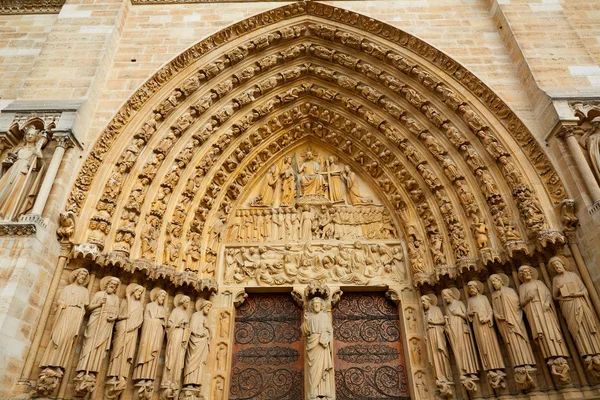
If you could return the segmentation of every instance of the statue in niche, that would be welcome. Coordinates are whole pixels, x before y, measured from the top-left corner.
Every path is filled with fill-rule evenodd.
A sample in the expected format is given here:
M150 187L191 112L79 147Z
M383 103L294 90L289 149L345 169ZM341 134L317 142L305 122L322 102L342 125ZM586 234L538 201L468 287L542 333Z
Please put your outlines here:
M0 166L0 220L14 220L32 208L44 174L45 166L43 160L42 149L49 140L48 131L41 132L35 125L30 125L24 132L24 144L13 153L9 153L7 158Z
M343 187L342 176L343 169L342 168L337 161L336 157L330 156L327 161L327 172L329 183L330 200L334 203L344 202L345 199Z
M483 370L488 372L488 378L492 387L496 389L507 387L504 378L507 375L502 371L505 367L502 357L502 354L498 343L493 321L494 314L488 298L482 294L484 288L482 283L478 281L471 281L466 285L469 295L467 311L468 318L472 322L476 343L478 347Z
M213 303L201 298L196 301L196 311L191 317L189 326L190 334L185 361L184 377L183 382L186 387L191 386L201 386L204 375L204 368L206 364L210 350L210 345L211 333L209 328L207 318Z
M437 305L437 298L434 294L422 295L421 300L425 313L427 340L429 347L430 361L434 367L437 387L443 397L450 397L453 395L452 388L452 371L450 366L449 355L444 332L444 328L446 323L441 310Z
M309 399L313 400L320 399L334 399L335 387L333 366L332 351L333 328L330 317L325 310L324 300L320 297L313 297L308 304L308 310L305 315L303 324L301 328L306 338L306 353L308 369L308 379Z
M296 177L295 172L293 166L293 161L292 157L288 155L284 157L283 163L281 169L279 173L282 183L280 204L283 206L289 206L293 205L296 198Z
M508 355L511 362L514 367L515 378L521 390L533 389L536 385L535 380L535 358L533 354L523 319L523 312L521 308L518 295L516 291L509 287L509 278L504 274L492 274L489 279L495 291L492 294L492 306L498 329L508 350Z
M304 162L298 167L299 181L303 196L311 195L324 196L327 184L324 177L321 173L321 166L319 162L315 160L315 156L311 150L307 150L304 156Z
M350 166L346 165L342 173L342 176L346 184L348 191L348 200L351 205L358 205L371 204L374 202L370 199L361 195L359 185L358 179L356 173L351 170Z
M590 129L588 130L580 137L579 142L588 152L589 158L591 162L594 173L598 182L600 182L600 130L598 129L599 125L598 123L593 123Z
M89 281L89 272L82 267L71 272L69 280L70 284L63 289L57 301L57 308L54 325L51 334L50 341L43 355L40 365L42 369L37 388L38 393L42 395L48 395L56 389L69 362L74 342L79 332L89 301L89 292L86 286Z
M459 370L461 383L469 391L477 391L478 387L477 383L479 366L472 334L468 321L467 310L463 302L459 300L460 296L460 292L455 288L451 288L442 290L442 296L446 304L446 333L456 358L456 363Z
M554 299L558 301L562 314L566 321L568 329L574 340L581 357L583 358L589 370L596 376L600 376L600 333L598 329L598 321L592 309L587 289L577 274L566 269L567 264L566 259L560 256L550 258L549 265L556 273L554 277L552 286Z
M101 370L102 363L110 348L114 324L119 314L119 306L120 300L115 292L120 284L120 280L116 277L108 276L103 278L100 283L100 290L94 294L88 308L91 313L86 327L79 361L76 368L78 374L75 378L76 384L76 392L81 393L90 393L95 390L96 382L96 375Z
M140 392L144 392L149 394L146 398L151 398L153 389L153 382L156 378L164 336L167 317L167 312L165 305L167 298L167 292L159 288L155 288L150 293L150 303L146 305L144 312L144 318L137 357L133 375L136 385L140 388Z
M272 165L268 170L263 180L259 196L252 201L252 205L259 205L272 206L275 201L277 184L279 180L279 173L276 165Z
M107 373L108 380L107 397L112 398L117 398L121 391L125 390L126 382L136 349L138 335L138 331L143 322L144 310L142 299L145 292L145 288L139 284L131 283L126 290L126 297L125 301L121 301L120 311L117 320L110 361Z
M544 283L537 279L537 271L529 265L522 265L518 271L518 276L522 283L519 289L519 293L520 303L524 310L535 341L540 347L543 357L551 366L557 362L557 365L564 365L560 359L569 357L565 342L562 335L552 299L552 295ZM551 368L555 376L563 383L567 383L571 380L568 375L568 365L566 369L562 368Z
M181 385L181 378L184 366L187 346L190 335L190 331L189 327L190 317L187 310L191 301L190 297L181 294L176 296L174 300L175 308L171 313L167 321L167 344L165 354L165 362L161 386L164 390L162 398L174 399L178 396Z

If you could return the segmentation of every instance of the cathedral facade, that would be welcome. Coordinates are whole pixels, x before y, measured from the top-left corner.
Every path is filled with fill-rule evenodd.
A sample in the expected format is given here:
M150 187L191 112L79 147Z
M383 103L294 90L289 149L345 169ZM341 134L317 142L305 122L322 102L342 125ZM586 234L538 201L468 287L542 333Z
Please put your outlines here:
M599 399L600 395L600 22L600 4L581 0L410 0L269 2L200 0L9 0L0 4L0 393L2 399L316 400L321 399Z

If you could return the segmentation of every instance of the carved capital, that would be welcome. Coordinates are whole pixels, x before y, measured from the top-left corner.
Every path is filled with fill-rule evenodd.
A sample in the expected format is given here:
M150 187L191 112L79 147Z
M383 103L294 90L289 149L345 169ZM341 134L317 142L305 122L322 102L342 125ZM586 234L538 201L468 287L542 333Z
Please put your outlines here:
M562 125L558 130L556 133L556 137L563 140L567 140L568 138L572 136L581 135L585 133L584 129L579 126L575 125Z
M67 149L75 146L75 142L73 138L70 134L58 134L54 136L54 140L56 143L56 147L61 147Z

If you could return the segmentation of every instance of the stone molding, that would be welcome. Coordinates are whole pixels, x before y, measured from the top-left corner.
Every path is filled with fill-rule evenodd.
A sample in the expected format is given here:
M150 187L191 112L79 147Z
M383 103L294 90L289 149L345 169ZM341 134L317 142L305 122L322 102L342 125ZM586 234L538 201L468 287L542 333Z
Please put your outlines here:
M65 0L5 0L0 3L0 14L58 14L65 2Z

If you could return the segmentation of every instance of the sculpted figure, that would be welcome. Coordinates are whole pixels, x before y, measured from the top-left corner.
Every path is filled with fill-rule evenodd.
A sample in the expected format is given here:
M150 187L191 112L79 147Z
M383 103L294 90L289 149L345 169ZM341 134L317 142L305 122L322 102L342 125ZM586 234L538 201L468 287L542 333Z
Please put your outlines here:
M145 291L144 286L133 283L127 286L125 302L122 300L119 315L117 320L110 361L107 374L110 378L108 383L121 383L122 389L125 389L125 382L129 374L129 370L132 363L137 343L138 331L142 324L144 310L142 302L142 298Z
M190 335L189 342L185 359L184 380L184 385L188 385L201 386L204 375L203 372L207 361L210 349L210 342L211 334L208 325L207 317L212 306L210 302L201 298L196 303L196 311L192 316L190 322Z
M471 330L468 323L467 310L463 302L459 300L460 292L455 288L450 289L443 289L442 296L446 304L446 325L445 329L456 358L456 363L459 370L461 381L467 390L472 391L477 391L477 377L479 366Z
M549 364L553 364L556 359L568 357L568 353L565 342L561 333L559 324L552 300L552 296L545 284L537 279L537 271L528 265L524 265L519 268L519 279L523 282L519 288L519 296L521 305L525 311L535 342L540 346L542 354ZM568 382L568 375L562 374L557 375L558 379L564 382ZM557 373L563 370L556 369Z
M25 130L23 146L17 149L15 153L9 153L8 159L2 162L3 168L9 167L0 177L0 220L13 220L17 218L22 214L26 213L33 205L42 180L45 167L43 162L42 149L43 145L47 142L47 137L43 136L36 127L30 126Z
M535 387L535 368L532 366L536 364L523 319L523 312L520 306L519 297L516 291L508 286L509 282L508 276L501 274L494 274L489 277L495 292L492 293L492 306L498 329L508 350L508 355L511 362L515 369L515 377L521 389L529 389Z
M483 369L485 371L495 372L492 374L488 374L492 387L496 389L501 387L505 387L506 383L503 379L505 375L501 370L505 368L495 331L493 327L493 311L488 299L483 293L483 284L478 281L470 281L467 285L469 295L467 311L469 319L472 323L476 341L478 347Z
M158 368L160 352L162 347L167 316L167 311L165 307L167 292L158 288L151 290L150 297L151 302L146 305L144 312L144 318L135 368L133 375L133 379L137 381L136 386L140 386L144 387L144 383L151 382L155 379ZM151 389L154 386L150 385Z
M367 197L361 196L360 192L358 180L356 173L351 170L350 166L346 165L343 170L342 175L346 184L348 191L348 199L349 203L353 205L368 204L372 203L373 201Z
M324 177L320 173L321 166L318 161L314 160L314 155L309 149L304 156L305 160L298 169L300 185L301 187L303 196L310 195L324 195L324 188L326 184Z
M425 313L427 337L427 342L429 346L430 361L434 368L436 379L436 384L441 395L445 397L452 397L452 371L450 365L448 350L444 332L445 320L441 310L437 305L437 296L430 294L421 296L421 300Z
M82 393L90 393L95 390L96 375L100 370L102 363L110 348L113 331L114 323L119 314L119 298L115 293L121 281L115 277L108 276L103 278L100 283L100 290L94 294L88 308L91 313L84 334L84 338L81 351L81 355L78 363L76 369L78 373L75 379L77 382L76 391Z
M327 164L329 180L330 199L333 203L344 202L344 194L342 180L342 168L337 162L336 157L330 156Z
M171 313L167 322L167 343L165 355L165 363L161 386L165 389L166 394L162 397L171 398L177 398L180 387L187 346L190 335L189 325L190 317L187 310L191 299L187 296L179 294L175 298L175 302L176 307Z
M263 180L261 189L260 190L260 198L255 200L259 204L270 206L274 204L275 198L275 193L279 175L277 170L277 166L273 165L267 172Z
M56 389L70 358L74 342L78 334L85 313L85 309L89 303L89 292L85 286L89 280L89 274L86 269L80 268L72 272L70 276L70 284L63 289L57 303L55 322L51 334L50 341L45 351L40 364L42 370L38 384L38 392L43 395L47 395Z
M280 204L286 206L291 205L294 203L296 196L295 173L293 167L292 160L292 156L286 156L284 160L279 174L282 181L282 186L281 199Z
M332 354L332 346L333 330L329 315L325 312L323 299L319 297L314 297L309 303L309 310L305 317L302 327L302 331L306 337L306 354L308 366L308 373L309 399L334 399L335 387Z
M566 261L563 257L555 256L550 259L549 265L556 273L552 283L553 296L558 302L563 316L567 322L567 326L574 340L581 357L583 357L585 362L588 367L596 376L600 375L600 333L598 330L598 321L592 309L587 289L577 274L566 269Z

